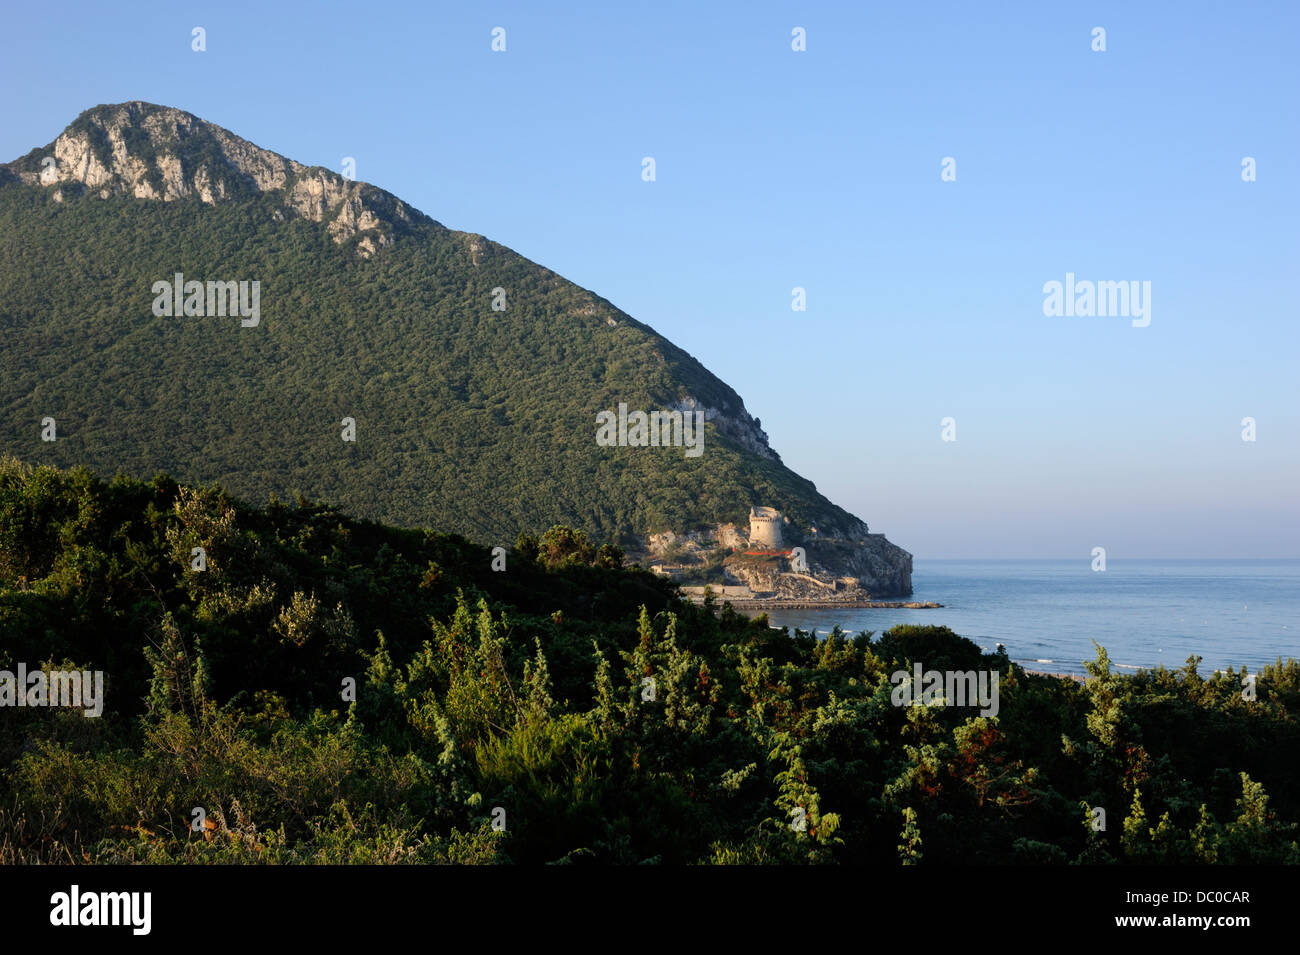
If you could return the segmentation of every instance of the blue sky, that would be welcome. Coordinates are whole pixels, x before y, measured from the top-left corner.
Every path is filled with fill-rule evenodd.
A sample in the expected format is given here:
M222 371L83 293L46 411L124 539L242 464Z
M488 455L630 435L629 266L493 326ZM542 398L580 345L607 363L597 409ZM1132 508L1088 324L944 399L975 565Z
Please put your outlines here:
M0 158L11 159L50 141L84 108L136 98L183 108L298 161L341 169L343 156L355 157L357 177L392 191L451 228L481 233L595 291L688 350L741 393L788 465L918 557L1089 557L1094 545L1123 557L1300 557L1300 338L1294 306L1300 260L1299 5L1292 3L707 4L436 4L71 3L53 15L33 4L11 5L0 38L0 58L14 87L0 109ZM1044 317L1043 285L1070 272L1085 281L1151 281L1151 325L1136 329L1126 317ZM807 289L807 312L791 311L793 287ZM191 50L192 27L207 30L207 52ZM1256 418L1257 441L1240 440L1244 416ZM641 180L642 157L656 158L656 182ZM506 28L506 52L490 50L494 26ZM940 181L942 158L956 159L956 181ZM957 441L941 441L942 418L955 418ZM792 28L806 29L807 51L791 50ZM1241 162L1254 156L1258 180L1242 182ZM1106 52L1091 49L1096 26L1106 29Z

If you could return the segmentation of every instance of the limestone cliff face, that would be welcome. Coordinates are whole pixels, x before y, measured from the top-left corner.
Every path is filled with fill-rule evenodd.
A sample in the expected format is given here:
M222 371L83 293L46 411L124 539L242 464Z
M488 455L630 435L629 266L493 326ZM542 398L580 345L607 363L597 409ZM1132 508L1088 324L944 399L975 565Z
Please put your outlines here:
M789 558L752 562L728 558L712 583L741 583L757 592L792 598L825 599L829 593L838 595L833 599L852 597L900 597L912 595L912 555L880 534L868 534L864 523L859 521L852 529L859 532L854 538L805 533L797 527L787 526L793 542L786 542L784 550L798 545L806 550L807 574L792 574ZM744 528L727 522L709 530L678 533L670 531L647 535L643 542L644 554L634 548L628 555L644 564L672 568L665 571L672 576L690 575L693 568L717 559L722 552L742 552L758 545L750 539ZM846 578L856 582L861 594L845 592L843 585Z
M355 253L367 259L392 242L402 227L418 220L431 221L387 192L318 167L307 167L240 138L185 111L137 101L87 110L45 150L38 150L3 171L29 184L51 188L54 200L62 201L64 189L83 190L103 198L118 194L166 202L194 198L211 205L248 192L281 194L283 215L328 223L328 231L337 244L356 238Z
M692 396L685 396L672 409L687 413L703 409L706 421L713 424L721 432L734 440L747 450L770 460L779 461L779 455L769 446L767 434L761 428L757 419L753 418L741 403L720 408L707 406Z
M792 573L789 563L785 560L757 565L735 562L727 566L727 576L736 582L746 584L756 593L795 599L813 600L899 597L912 595L912 556L880 535L873 535L862 541L838 540L822 540L804 543L807 566L807 573Z
M837 539L825 539L806 543L810 568L822 567L832 576L854 576L873 597L904 596L912 594L912 555L886 539L884 535L873 534L860 541Z

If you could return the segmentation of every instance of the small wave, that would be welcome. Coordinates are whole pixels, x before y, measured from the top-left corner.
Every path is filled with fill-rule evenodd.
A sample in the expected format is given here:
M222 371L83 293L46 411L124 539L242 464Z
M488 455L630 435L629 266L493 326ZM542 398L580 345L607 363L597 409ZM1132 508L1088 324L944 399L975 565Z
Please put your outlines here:
M1033 662L1040 663L1054 663L1055 661L1051 659L1038 658Z

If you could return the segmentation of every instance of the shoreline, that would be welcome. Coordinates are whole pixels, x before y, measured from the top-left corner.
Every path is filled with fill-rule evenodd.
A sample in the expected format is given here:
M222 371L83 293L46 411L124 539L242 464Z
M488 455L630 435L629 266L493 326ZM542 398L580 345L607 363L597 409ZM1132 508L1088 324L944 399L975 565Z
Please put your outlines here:
M884 601L876 600L854 601L822 601L797 598L742 598L714 595L717 605L730 604L739 611L789 610L882 609L941 609L945 605L930 601ZM685 594L696 605L703 603L703 595Z
M1027 674L1065 679L1071 680L1077 683L1086 683L1088 678L1084 675L1067 673L1053 672L1043 670L1029 669L1022 666L1021 669Z

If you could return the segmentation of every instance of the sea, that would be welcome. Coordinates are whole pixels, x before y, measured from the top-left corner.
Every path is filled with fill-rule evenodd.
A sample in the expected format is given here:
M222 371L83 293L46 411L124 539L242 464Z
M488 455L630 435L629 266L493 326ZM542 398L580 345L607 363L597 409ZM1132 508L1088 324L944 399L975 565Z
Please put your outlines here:
M866 630L878 635L898 624L929 624L946 626L992 653L1001 642L1012 659L1029 670L1084 676L1084 662L1097 659L1094 643L1106 648L1113 667L1122 672L1163 667L1182 668L1192 654L1202 658L1197 671L1204 676L1229 667L1257 672L1263 664L1300 656L1300 559L1108 559L1104 571L1093 571L1091 558L1069 560L914 560L912 600L941 602L943 609L855 609L767 611L771 625L813 631L822 639L837 625L850 635Z

